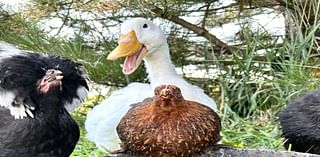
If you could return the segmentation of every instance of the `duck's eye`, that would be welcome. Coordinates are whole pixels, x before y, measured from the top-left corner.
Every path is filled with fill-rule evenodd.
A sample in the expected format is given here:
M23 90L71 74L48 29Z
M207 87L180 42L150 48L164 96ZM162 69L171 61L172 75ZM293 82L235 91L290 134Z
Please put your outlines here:
M149 25L145 24L144 23L143 28L148 28L148 26Z

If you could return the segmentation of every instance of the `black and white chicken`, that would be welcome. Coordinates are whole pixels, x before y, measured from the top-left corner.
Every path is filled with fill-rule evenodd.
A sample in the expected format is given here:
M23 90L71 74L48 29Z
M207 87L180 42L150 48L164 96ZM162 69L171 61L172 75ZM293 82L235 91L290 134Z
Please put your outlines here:
M71 154L79 138L79 128L75 120L71 117L66 108L70 109L81 104L87 95L88 89L86 74L79 64L75 63L70 60L55 56L42 54L24 52L6 43L1 42L0 45L0 136L0 157L66 157Z

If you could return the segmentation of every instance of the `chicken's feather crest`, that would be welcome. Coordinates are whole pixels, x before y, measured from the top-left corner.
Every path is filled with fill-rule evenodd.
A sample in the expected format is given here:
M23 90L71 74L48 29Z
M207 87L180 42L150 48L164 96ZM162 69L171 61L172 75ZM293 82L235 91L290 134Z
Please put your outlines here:
M70 111L81 104L87 95L89 89L87 83L88 78L85 71L82 69L81 65L64 58L47 54L33 53L22 51L7 43L0 41L0 105L10 109L11 113L14 117L19 119L28 116L33 117L31 110L35 107L31 101L25 102L32 93L36 97L34 94L36 91L38 82L45 74L46 70L53 69L62 70L64 77L63 82L63 90L61 96L62 104Z

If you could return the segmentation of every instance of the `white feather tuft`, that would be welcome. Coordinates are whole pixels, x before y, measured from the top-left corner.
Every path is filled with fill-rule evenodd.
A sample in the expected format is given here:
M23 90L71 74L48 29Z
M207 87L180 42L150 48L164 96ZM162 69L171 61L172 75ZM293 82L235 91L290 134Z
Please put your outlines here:
M29 108L31 109L25 107L24 104L20 104L16 103L15 102L17 96L16 96L15 92L11 91L4 91L3 89L1 90L0 91L0 106L2 106L9 109L10 110L10 114L16 118L14 119L22 119L28 116L26 115L28 115L32 118L34 117L30 109L32 110L32 108Z
M88 94L88 92L87 88L83 87L85 86L80 86L79 88L78 86L77 93L78 98L73 98L73 99L71 103L68 103L68 102L64 105L68 112L71 112L82 104L86 98Z
M8 109L10 110L10 114L14 116L15 119L24 119L22 118L27 117L26 107L25 109L24 105L18 105L16 106L9 106ZM33 118L33 115L32 116Z
M0 106L2 106L8 108L11 106L12 106L12 104L14 101L16 97L16 96L15 92L11 91L3 91L3 89L1 89L0 92Z

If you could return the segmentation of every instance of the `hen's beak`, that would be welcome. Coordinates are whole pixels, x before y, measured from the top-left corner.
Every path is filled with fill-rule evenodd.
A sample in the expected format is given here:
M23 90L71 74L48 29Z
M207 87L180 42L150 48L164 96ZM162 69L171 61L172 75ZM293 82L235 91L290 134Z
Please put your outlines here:
M62 80L64 76L62 75L63 73L59 70L51 69L47 71L46 74L45 79L46 77L46 81L50 83L50 82L55 81L60 81Z
M54 72L53 72L55 76L56 80L60 81L61 80L62 80L64 76L62 75L63 73L59 70L54 70Z
M62 83L61 80L62 80L64 76L61 74L63 74L60 70L51 69L47 70L47 71L45 75L42 79L40 83L39 88L42 93L48 93L48 92L51 88L51 87L55 86L60 88L61 91L62 89L62 85L61 87Z
M131 56L135 54L141 50L143 46L138 40L134 31L132 31L127 34L121 34L119 42L118 42L119 44L107 57L108 60L115 60L121 57Z
M162 90L161 89L160 96L161 97L166 100L172 98L172 90L166 88Z

